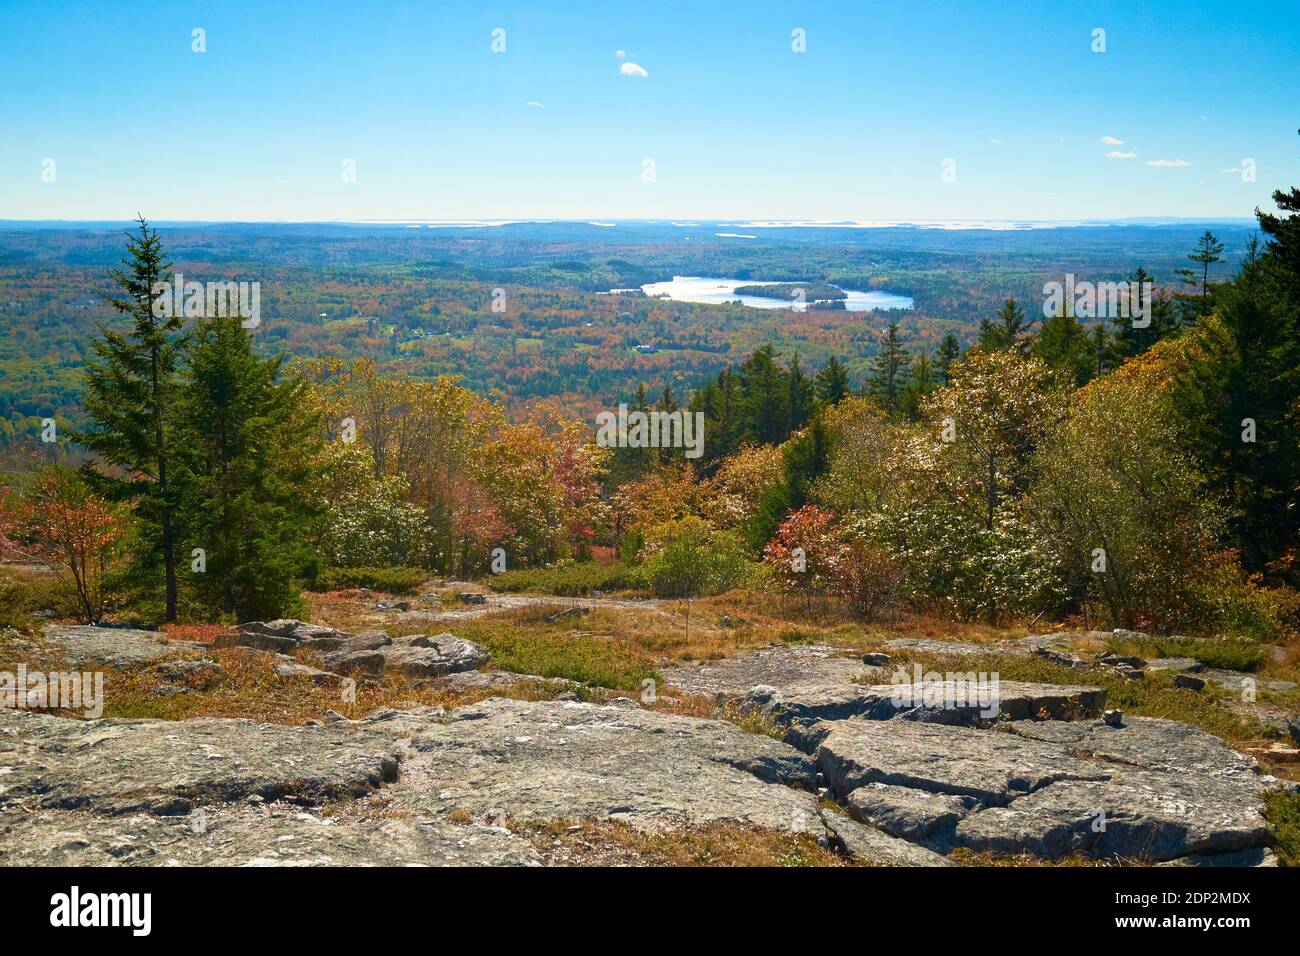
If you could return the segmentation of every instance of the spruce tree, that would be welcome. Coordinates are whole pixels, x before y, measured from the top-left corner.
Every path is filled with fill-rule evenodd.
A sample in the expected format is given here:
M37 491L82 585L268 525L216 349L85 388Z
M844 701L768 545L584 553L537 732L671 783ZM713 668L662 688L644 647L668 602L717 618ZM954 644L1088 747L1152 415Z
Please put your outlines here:
M757 349L739 369L741 399L746 429L744 437L756 443L773 444L783 442L789 433L788 428L790 413L787 377L778 364L774 347L769 343Z
M933 371L933 365L928 357L923 352L914 359L909 370L907 381L900 396L900 410L905 417L914 421L921 420L923 399L938 387Z
M803 428L808 422L813 414L815 402L814 383L803 373L797 351L793 354L787 373L787 401L789 412L787 432L792 432Z
M897 321L891 318L882 339L880 348L872 361L866 385L866 393L873 398L892 416L898 409L899 399L904 385L909 356L899 338Z
M1084 384L1090 378L1095 358L1093 344L1089 340L1088 334L1076 318L1063 307L1057 314L1045 320L1033 342L1031 353L1043 360L1048 367L1061 373L1070 384L1077 386Z
M1216 312L1202 323L1186 367L1176 384L1175 405L1183 418L1187 443L1211 482L1233 505L1232 525L1245 568L1297 579L1297 569L1281 560L1300 538L1300 446L1295 437L1300 427L1300 257L1297 253L1300 216L1277 217L1259 214L1260 225L1271 238L1262 255L1253 239L1238 277L1215 288ZM1288 206L1285 194L1278 193L1280 209L1300 213L1300 202Z
M157 233L140 216L138 232L128 234L128 258L109 274L119 293L105 297L115 310L130 319L130 327L123 333L101 324L92 343L93 358L88 360L83 401L91 426L73 436L99 458L87 468L88 478L112 500L132 502L139 523L140 545L133 556L132 576L137 585L147 590L157 579L160 562L164 597L163 618L170 623L177 618L177 593L175 517L180 491L174 466L176 448L172 436L177 368L183 343L180 318L163 298L171 267ZM109 474L101 467L106 464L121 470L121 474Z
M1013 348L1023 353L1027 350L1026 336L1032 323L1027 321L1024 310L1014 298L1007 298L999 311L996 321L981 320L978 345L982 350L991 351Z
M203 549L205 568L192 568L188 577L197 603L207 611L234 615L237 620L279 618L296 610L295 575L304 562L311 523L317 512L303 491L311 479L319 421L305 403L307 384L297 377L282 377L282 357L262 360L253 353L251 339L238 317L213 317L201 321L193 335L178 408L177 441L187 478L179 523L184 533L186 550Z
M960 359L961 352L959 342L955 333L950 331L944 334L936 353L935 366L935 374L942 384L948 384L950 380L950 372L952 365Z
M848 380L847 371L835 356L831 356L824 367L818 372L815 378L815 388L817 400L824 406L829 406L837 404L848 396L850 390Z

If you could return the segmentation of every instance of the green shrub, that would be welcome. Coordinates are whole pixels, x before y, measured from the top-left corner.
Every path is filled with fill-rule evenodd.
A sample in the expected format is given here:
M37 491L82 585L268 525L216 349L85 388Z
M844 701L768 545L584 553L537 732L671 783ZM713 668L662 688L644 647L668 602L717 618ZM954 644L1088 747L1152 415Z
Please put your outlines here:
M502 592L534 592L570 597L589 595L593 591L604 592L635 589L645 586L640 568L619 564L605 565L589 562L574 563L562 563L552 568L535 568L510 571L494 576L487 582L494 590Z
M1280 863L1284 866L1300 866L1300 795L1279 789L1271 791L1265 795L1265 815L1275 836L1275 847Z
M418 568L393 567L389 568L330 568L323 571L312 585L312 590L327 591L363 588L386 593L406 595L413 594L430 576L426 570Z
M31 622L32 607L27 589L14 581L0 581L0 628L25 629Z
M1210 639L1174 636L1170 637L1144 636L1112 641L1112 649L1151 658L1172 657L1193 657L1214 668L1244 671L1255 671L1266 657L1266 649L1258 644L1242 639Z
M722 592L743 585L752 579L752 564L746 557L739 539L730 533L716 531L703 519L688 517L664 523L652 530L646 550L647 556L643 567L647 582L654 593L662 597L691 597Z

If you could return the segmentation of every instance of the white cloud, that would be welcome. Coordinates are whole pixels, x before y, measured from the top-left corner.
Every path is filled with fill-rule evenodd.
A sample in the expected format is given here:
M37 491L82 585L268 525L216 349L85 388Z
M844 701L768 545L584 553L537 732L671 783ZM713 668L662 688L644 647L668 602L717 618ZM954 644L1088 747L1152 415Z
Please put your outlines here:
M529 101L525 106L532 108L544 108L544 104L539 101Z
M1111 150L1105 154L1108 158L1125 159L1129 159L1136 158L1137 154L1131 151L1128 152L1116 150Z
M621 49L617 50L615 56L621 59L624 58L628 55L625 50Z
M1123 144L1123 140L1109 135L1104 135L1099 139L1102 144L1115 146Z
M620 74L626 76L648 77L648 72L641 66L633 62L628 61L623 63L620 67Z
M1001 144L1001 140L995 137L994 137L992 138L991 139L991 143L996 144Z
M1230 168L1221 170L1222 173L1232 174L1237 175L1241 175L1245 170L1239 166L1235 168Z
M1163 167L1186 167L1191 165L1189 162L1179 159L1170 160L1166 159L1146 161L1148 166Z

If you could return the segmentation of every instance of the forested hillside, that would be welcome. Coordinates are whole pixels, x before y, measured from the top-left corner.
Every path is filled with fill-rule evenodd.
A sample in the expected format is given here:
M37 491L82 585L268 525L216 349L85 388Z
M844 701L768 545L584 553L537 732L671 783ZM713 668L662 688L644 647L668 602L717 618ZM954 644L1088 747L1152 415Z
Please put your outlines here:
M914 297L915 308L899 316L899 340L913 352L933 352L949 334L968 347L1009 295L1026 304L1041 302L1043 283L1070 271L1099 281L1124 279L1140 264L1167 290L1183 287L1178 274L1203 227L1103 226L1003 232L906 229L772 229L755 241L719 239L709 231L630 222L611 229L552 223L438 230L355 226L169 226L162 228L175 269L194 281L243 278L261 282L263 320L252 341L257 353L347 360L367 356L387 371L427 379L451 374L519 419L527 405L540 403L586 417L609 401L630 400L641 382L655 395L667 386L682 396L766 343L817 368L836 355L856 385L867 376L889 314L817 310L800 313L605 294L680 275L711 275L768 282L835 283L844 288L877 289ZM21 445L45 417L81 424L80 387L90 336L112 313L102 298L123 239L120 227L45 228L0 225L0 317L7 331L0 343L0 447ZM1248 232L1238 223L1214 228L1236 257ZM1236 265L1231 257L1216 265L1212 278L1222 280ZM494 289L503 289L505 311L493 311Z

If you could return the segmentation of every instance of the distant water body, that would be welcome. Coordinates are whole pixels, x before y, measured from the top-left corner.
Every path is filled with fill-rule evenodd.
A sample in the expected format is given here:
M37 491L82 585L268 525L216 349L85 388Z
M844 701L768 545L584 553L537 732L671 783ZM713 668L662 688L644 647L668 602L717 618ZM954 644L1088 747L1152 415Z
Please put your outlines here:
M765 280L739 280L692 276L675 276L671 281L646 284L641 288L648 297L665 297L671 300L697 303L720 304L738 301L747 306L768 309L792 309L794 304L787 299L748 295L736 295L735 290L742 286L775 284ZM910 297L875 291L868 292L845 289L844 308L849 311L866 311L880 309L911 309L914 301Z

